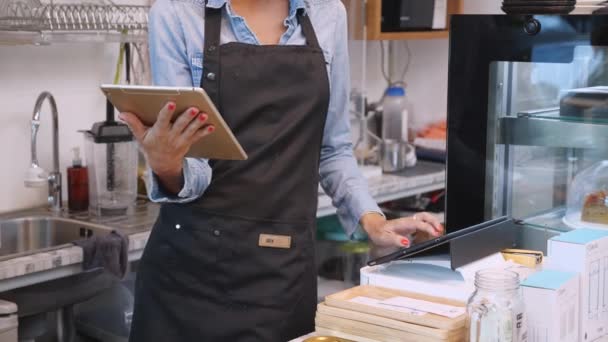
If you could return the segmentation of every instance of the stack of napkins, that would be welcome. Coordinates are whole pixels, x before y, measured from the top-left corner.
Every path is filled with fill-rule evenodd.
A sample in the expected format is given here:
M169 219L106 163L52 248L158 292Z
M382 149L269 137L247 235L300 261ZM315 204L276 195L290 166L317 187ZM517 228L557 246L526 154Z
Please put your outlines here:
M362 342L386 342L397 341L404 342L463 341L465 334L466 306L462 302L372 286L359 286L327 297L325 302L318 305L316 320L316 330L318 334L329 335Z

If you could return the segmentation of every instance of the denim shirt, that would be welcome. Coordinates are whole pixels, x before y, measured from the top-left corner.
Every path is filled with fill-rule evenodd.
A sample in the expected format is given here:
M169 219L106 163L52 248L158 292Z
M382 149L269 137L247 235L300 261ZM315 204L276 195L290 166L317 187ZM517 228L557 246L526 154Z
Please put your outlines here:
M340 0L290 0L288 17L284 20L285 32L279 40L281 45L304 45L306 41L297 18L297 10L302 9L309 15L324 54L330 82L331 93L320 157L320 183L326 193L331 197L342 225L349 236L357 229L360 218L367 212L381 212L374 199L370 196L367 184L354 159L349 120L349 65L346 14L345 8ZM149 42L153 82L160 86L190 86L199 87L202 74L204 39L204 0L156 0L149 15ZM212 171L206 159L185 158L183 167L184 187L175 197L163 193L152 171L148 180L148 194L152 201L162 203L183 203L192 202L203 195L212 178ZM209 0L206 6L216 8L224 7L220 40L222 44L235 41L250 44L260 44L255 35L246 24L245 20L234 12L228 0Z

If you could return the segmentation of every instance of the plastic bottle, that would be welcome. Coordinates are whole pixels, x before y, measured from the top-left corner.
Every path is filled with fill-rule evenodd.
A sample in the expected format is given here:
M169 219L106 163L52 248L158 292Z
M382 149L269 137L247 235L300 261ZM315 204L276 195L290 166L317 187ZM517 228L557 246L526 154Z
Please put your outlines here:
M82 165L82 161L80 157L80 149L76 147L72 149L74 154L73 165L67 169L68 191L68 207L70 211L83 211L88 209L89 205L88 169Z
M395 140L408 141L408 120L409 104L406 97L406 89L400 86L392 86L387 89L385 95L383 102L383 109L382 138L386 140Z

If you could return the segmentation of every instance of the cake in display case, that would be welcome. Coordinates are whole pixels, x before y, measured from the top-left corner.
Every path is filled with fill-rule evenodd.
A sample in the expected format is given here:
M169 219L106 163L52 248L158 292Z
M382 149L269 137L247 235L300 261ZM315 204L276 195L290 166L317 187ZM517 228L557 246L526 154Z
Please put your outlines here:
M577 174L572 183L569 190L567 208L566 213L563 219L565 224L573 228L589 228L608 229L608 160L604 160L598 162Z

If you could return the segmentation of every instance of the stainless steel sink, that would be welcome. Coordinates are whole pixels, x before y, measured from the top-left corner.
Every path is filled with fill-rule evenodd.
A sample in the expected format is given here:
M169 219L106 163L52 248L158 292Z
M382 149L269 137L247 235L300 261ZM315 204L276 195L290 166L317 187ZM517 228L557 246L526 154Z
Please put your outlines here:
M103 236L114 230L125 236L136 233L150 230L158 214L159 206L144 200L139 200L133 210L125 216L92 217L88 212L71 213L67 211L53 212L49 211L45 208L34 208L0 215L0 261L66 247L71 245L75 241L96 235Z
M98 234L108 234L113 229L109 228L65 218L49 216L30 216L28 217L23 217L0 220L0 261L26 255L65 247L75 241Z

